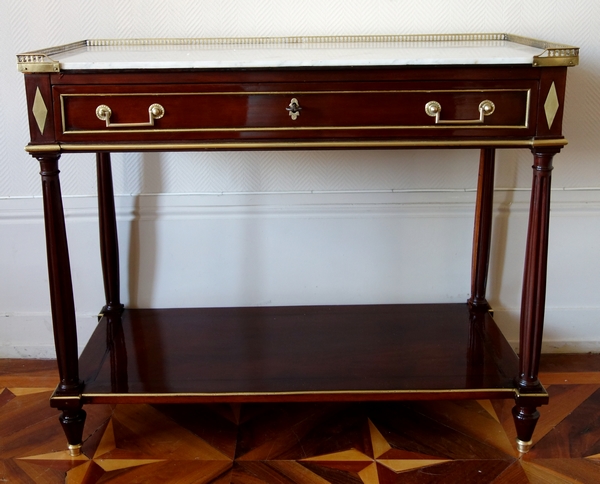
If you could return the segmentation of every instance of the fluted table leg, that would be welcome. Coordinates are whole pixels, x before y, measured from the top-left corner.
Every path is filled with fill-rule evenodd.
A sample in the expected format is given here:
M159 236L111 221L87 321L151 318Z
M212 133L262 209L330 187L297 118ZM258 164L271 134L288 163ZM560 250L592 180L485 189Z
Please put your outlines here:
M60 382L51 399L52 406L62 410L59 419L65 432L72 455L78 455L81 446L83 430L86 415L82 408L80 397L82 389L82 383L79 378L77 333L72 282L65 223L58 169L59 153L35 154L40 164L41 170L47 254L53 328Z
M519 392L516 398L516 406L512 409L517 431L517 444L521 452L526 452L532 445L531 439L539 416L538 406L548 402L547 394L538 379L538 375L542 341L545 304L550 206L552 161L559 148L537 148L533 150L534 157L532 188L523 282L520 325L519 374L517 383Z

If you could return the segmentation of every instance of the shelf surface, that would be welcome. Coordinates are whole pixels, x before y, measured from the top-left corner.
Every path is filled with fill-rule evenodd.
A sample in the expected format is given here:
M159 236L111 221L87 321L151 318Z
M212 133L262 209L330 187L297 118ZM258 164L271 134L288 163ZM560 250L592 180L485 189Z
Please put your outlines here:
M514 395L514 379L517 374L518 359L488 313L471 313L466 304L423 304L413 305L319 306L182 309L147 309L125 310L121 317L103 316L80 359L80 375L85 383L83 397L87 402L148 401L258 401L400 399L499 397L509 398Z

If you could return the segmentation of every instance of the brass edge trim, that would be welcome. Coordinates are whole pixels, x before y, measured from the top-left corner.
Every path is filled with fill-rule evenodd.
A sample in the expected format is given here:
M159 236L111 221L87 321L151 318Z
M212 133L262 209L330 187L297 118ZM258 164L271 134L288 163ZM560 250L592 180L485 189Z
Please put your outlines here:
M506 34L506 40L517 43L537 48L544 49L544 52L534 57L533 62L533 66L539 67L552 66L575 66L579 64L579 53L580 49L577 47L563 44L548 42L540 40L511 34Z
M532 144L530 145L533 147L543 147L548 146L546 147L557 146L565 146L568 144L568 140L565 138L557 140L558 139L542 140L533 140Z
M60 72L60 66L59 62L52 59L51 56L61 53L75 50L79 48L84 48L88 46L88 40L81 41L44 49L23 53L17 55L17 66L19 71L25 73L54 72Z
M61 145L57 144L49 144L47 145L28 145L24 148L26 152L30 153L57 152L61 152Z
M515 390L515 395L520 398L523 397L543 398L549 398L549 393L545 393L525 394L520 393L518 390Z
M505 33L490 33L486 34L429 34L341 36L262 37L218 38L179 38L115 39L92 39L16 55L19 72L60 72L60 64L52 59L52 55L85 47L137 46L220 45L249 45L304 44L317 43L324 44L347 43L396 43L427 42L436 43L489 41L508 41L543 49L543 53L533 58L533 66L556 65L564 65L573 66L579 63L579 48Z
M26 73L37 73L56 72L60 72L60 68L59 63L48 58L47 62L33 63L34 62L28 63L24 62L22 63L18 63L18 68L19 72Z
M471 89L437 90L374 90L320 91L242 91L197 93L193 92L175 93L177 92L159 93L148 92L144 93L64 93L60 94L62 129L62 134L130 133L151 132L233 132L266 131L315 130L328 130L395 129L468 129L472 128L496 130L501 129L527 129L529 122L530 101L531 89L525 88L516 88L514 89ZM496 93L499 92L512 92L517 93L526 92L526 110L524 124L520 125L478 125L474 124L456 125L429 125L415 126L405 125L383 126L348 126L310 127L304 126L282 127L223 128L190 128L139 130L126 129L117 131L111 130L67 130L66 125L64 98L69 97L115 97L138 96L174 96L183 95L187 96L224 95L282 95L345 94L366 94L413 93Z
M529 452L529 451L533 445L533 440L525 441L520 440L517 436L516 440L517 450L522 454Z
M60 143L60 151L140 151L144 150L165 151L208 149L239 150L285 148L297 149L310 148L365 148L424 147L500 147L541 147L564 146L568 143L566 139L559 139L539 140L530 139L526 140L466 140L406 141L402 140L392 141L326 141L320 142L316 141L306 142L250 142L174 143L126 143L122 144L110 143L84 143L80 144ZM56 151L56 145L52 145L46 151Z
M88 46L101 47L124 46L154 46L158 45L165 46L171 45L175 46L186 45L265 45L288 44L300 44L379 43L401 43L424 42L441 43L458 42L493 41L507 40L508 34L490 33L482 33L480 34L412 34L366 35L324 36L293 36L271 37L228 37L190 38L146 38L124 39L91 39L86 41Z
M50 400L79 400L82 398L82 394L80 394L76 396L56 396L53 394L52 396L51 394Z
M71 457L78 457L82 454L81 450L82 446L82 442L78 444L68 444L68 450Z
M428 42L432 43L508 41L549 51L554 50L563 51L576 49L578 55L579 48L564 44L549 42L537 39L506 33L458 33L456 34L406 34L372 35L322 36L295 36L273 37L248 37L176 38L147 38L125 39L89 39L84 41L86 46L93 47L134 46L154 46L209 45L265 45L288 44L316 44L381 43L405 43ZM556 55L567 55L564 53Z
M543 398L547 398L549 397L549 393L542 387L544 389L545 393L531 393L521 392L521 388L515 388L515 393L516 397L524 397Z
M477 93L500 92L526 92L532 90L529 88L489 88L487 89L410 89L388 90L338 90L330 91L326 90L296 91L235 91L201 92L167 92L163 93L159 92L123 93L61 93L60 97L98 97L141 96L158 96L163 95L167 96L182 95L265 95L284 95L288 96L292 95L317 94L346 94L379 93L457 93L472 92Z
M43 145L29 145L24 148L28 153L74 151L128 151L151 150L157 151L207 149L259 149L282 148L332 148L405 147L475 147L482 146L505 147L537 147L566 146L569 142L565 139L550 139L548 140L484 140L478 141L474 140L458 141L451 140L425 141L382 141L296 142L249 142L195 143L128 143L124 144L106 143L91 143L73 144L67 143Z
M108 130L104 129L100 130L87 130L69 131L63 130L62 134L69 135L92 134L146 133L209 132L256 132L272 131L276 132L281 131L309 131L340 130L381 130L408 129L412 130L419 129L486 129L491 130L514 129L527 129L528 125L474 125L420 125L410 126L406 125L378 126L319 126L265 127L237 128L187 128L153 129L130 129Z
M527 92L526 106L525 121L525 127L528 128L529 126L529 119L531 111L531 89L528 89Z
M351 390L293 391L271 392L233 392L199 393L194 392L186 393L103 393L99 394L95 393L82 393L81 398L128 398L161 398L184 397L237 397L260 396L288 396L331 395L366 395L375 394L379 395L392 394L421 394L428 393L432 394L455 393L476 393L485 392L516 393L515 388L496 388L492 389L465 389L427 390Z
M65 133L66 131L66 120L65 113L64 96L61 94L59 97L60 107L60 111L62 126L62 132Z

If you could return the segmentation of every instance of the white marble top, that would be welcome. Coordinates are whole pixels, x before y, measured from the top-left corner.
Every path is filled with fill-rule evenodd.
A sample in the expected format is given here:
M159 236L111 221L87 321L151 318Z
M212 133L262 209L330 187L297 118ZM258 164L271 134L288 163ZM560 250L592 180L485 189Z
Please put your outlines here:
M50 55L51 59L58 62L61 70L96 69L156 69L179 68L244 68L350 66L463 65L488 64L532 64L534 57L543 53L544 49L505 40L480 41L430 42L423 41L411 42L364 42L250 43L215 43L183 45L160 44L146 45L138 43L120 45L117 41L114 45L85 45L78 48Z

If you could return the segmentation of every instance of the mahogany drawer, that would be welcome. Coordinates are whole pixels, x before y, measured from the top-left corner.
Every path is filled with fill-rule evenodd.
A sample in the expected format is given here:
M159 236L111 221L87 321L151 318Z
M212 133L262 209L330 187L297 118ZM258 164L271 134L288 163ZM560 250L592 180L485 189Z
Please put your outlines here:
M264 86L233 86L229 89L211 90L192 85L132 85L117 92L102 92L102 86L55 86L57 141L84 141L89 139L113 141L125 140L226 139L289 139L307 137L366 138L439 137L441 129L450 136L489 137L499 134L520 137L532 135L530 109L535 83L523 81L514 87L502 88L475 86L448 87L439 84L421 85L392 85L342 86L338 83L331 90L321 84L320 89L284 85Z

